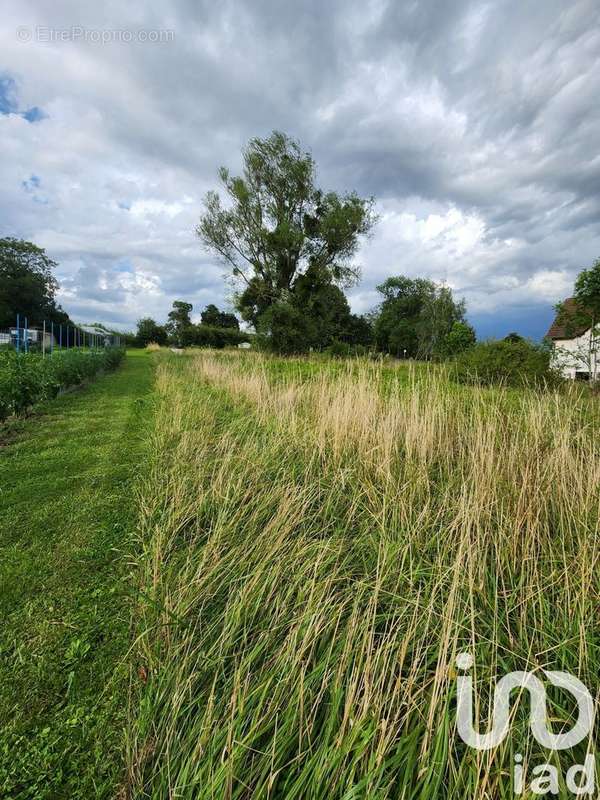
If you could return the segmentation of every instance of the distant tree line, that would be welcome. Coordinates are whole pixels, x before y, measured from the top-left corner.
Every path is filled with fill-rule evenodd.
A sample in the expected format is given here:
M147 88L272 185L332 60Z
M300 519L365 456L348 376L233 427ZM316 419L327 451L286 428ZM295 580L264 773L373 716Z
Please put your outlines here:
M266 139L252 139L243 154L243 175L232 177L225 167L219 171L225 197L210 191L196 232L206 247L221 257L238 287L234 302L243 319L255 328L259 344L283 355L332 348L338 351L369 348L399 356L426 358L445 357L472 345L476 336L466 321L464 302L455 301L449 288L424 279L412 279L402 276L390 278L377 287L383 299L375 311L365 316L353 314L343 290L357 283L361 272L352 260L362 238L369 235L376 221L372 198L363 199L354 193L344 195L323 191L315 185L315 165L311 155L302 151L298 143L282 133L276 132Z
M269 137L252 139L244 150L242 175L233 176L223 167L219 172L223 193L209 192L196 232L207 249L218 256L227 267L234 289L233 304L247 330L242 332L237 315L209 303L201 313L199 324L191 321L192 304L176 299L164 325L147 316L140 320L130 342L143 346L149 343L225 347L249 341L277 353L290 354L323 351L344 355L369 351L415 359L461 359L464 376L483 371L483 359L489 359L491 375L502 362L537 364L541 368L549 361L548 348L532 352L533 345L514 333L499 343L476 344L475 332L467 321L465 303L453 295L451 288L422 277L390 276L376 287L381 300L371 312L360 315L352 312L344 291L359 282L360 270L354 261L360 242L370 235L376 222L373 198L361 198L355 193L327 192L317 186L315 161L294 139L275 131ZM52 272L56 265L35 245L12 238L0 240L0 328L14 324L16 310L28 315L31 325L45 320L69 321L55 299L57 284ZM600 267L598 263L581 273L576 284L576 300L581 311L594 329L600 319Z
M222 312L213 304L208 305L201 314L201 323L195 324L191 321L192 304L176 299L164 325L157 324L155 320L149 317L138 320L134 344L143 348L152 342L164 346L168 344L180 347L199 346L221 348L228 346L233 346L252 339L251 334L240 331L239 322L234 314Z

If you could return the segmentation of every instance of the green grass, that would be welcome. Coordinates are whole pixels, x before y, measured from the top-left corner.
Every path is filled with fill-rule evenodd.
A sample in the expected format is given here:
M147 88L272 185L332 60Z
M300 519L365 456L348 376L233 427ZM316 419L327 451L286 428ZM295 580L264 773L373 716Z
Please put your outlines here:
M132 352L116 372L101 377L94 383L42 406L33 417L0 433L0 572L0 795L4 798L100 798L113 796L122 775L123 753L122 732L126 718L131 637L129 561L137 512L133 489L145 462L146 431L151 414L152 362L147 352Z
M483 729L494 678L514 669L565 670L577 675L595 692L600 668L597 610L600 601L599 442L588 400L576 394L490 391L454 386L434 371L403 372L396 381L385 366L265 359L251 355L199 353L189 358L165 358L157 373L157 408L150 469L143 484L138 576L145 595L139 607L139 655L149 675L128 734L130 797L141 798L328 800L484 800L512 798L512 753L523 752L528 771L549 758L528 735L526 703L520 705L507 740L493 753L470 751L455 733L455 655L465 649L475 655ZM573 705L561 693L549 695L554 731L573 726ZM583 746L559 756L563 766L583 762Z
M494 678L516 668L574 672L595 693L600 666L597 620L600 601L600 451L598 403L586 394L474 388L451 383L441 366L265 358L259 354L199 351L179 358L169 353L131 353L121 369L79 392L58 399L7 432L0 453L1 526L0 739L1 798L134 798L208 800L509 800L513 751L523 752L528 770L548 759L528 734L526 704L516 712L509 739L493 753L472 752L458 738L454 725L455 654L465 649L475 655L483 729ZM574 708L560 692L548 696L554 728L573 725ZM584 744L558 758L563 766L583 760Z

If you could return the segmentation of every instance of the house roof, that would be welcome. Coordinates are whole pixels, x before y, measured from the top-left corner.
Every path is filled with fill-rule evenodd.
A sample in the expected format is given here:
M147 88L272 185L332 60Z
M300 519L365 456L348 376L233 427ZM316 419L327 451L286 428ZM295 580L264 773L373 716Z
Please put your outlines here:
M568 317L582 311L581 307L577 303L575 299L571 297L566 299L563 303L564 315L559 323L559 313L548 331L547 337L554 340L561 339L573 339L578 337L585 333L590 327L590 323L581 323L574 320L570 323L564 319L564 316Z

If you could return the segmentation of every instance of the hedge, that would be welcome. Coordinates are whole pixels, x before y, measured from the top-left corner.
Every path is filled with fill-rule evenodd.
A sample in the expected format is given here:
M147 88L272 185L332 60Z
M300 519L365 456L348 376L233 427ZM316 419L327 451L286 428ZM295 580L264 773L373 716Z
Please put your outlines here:
M87 350L73 349L57 351L44 357L38 353L17 353L11 350L0 352L0 421L6 420L9 416L22 414L36 403L55 397L61 389L77 385L95 376L99 371L115 369L123 358L125 353L124 349L113 348L98 350Z

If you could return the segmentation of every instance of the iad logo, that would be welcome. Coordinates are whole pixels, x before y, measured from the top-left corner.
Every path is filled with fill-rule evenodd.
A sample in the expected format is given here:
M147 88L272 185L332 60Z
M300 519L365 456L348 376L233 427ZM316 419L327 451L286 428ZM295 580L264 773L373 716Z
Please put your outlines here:
M567 732L554 734L548 724L545 687L540 679L531 672L516 671L507 674L497 682L494 692L491 730L483 734L475 730L473 723L473 681L470 675L458 675L457 680L457 726L459 734L465 743L478 750L487 750L497 747L507 736L509 729L510 705L510 693L516 689L527 690L530 702L530 729L537 743L553 751L571 749L591 734L594 717L594 702L587 688L580 680L569 673L550 671L544 673L551 684L567 691L575 698L578 708L578 718L576 724ZM568 771L566 777L567 789L577 795L592 794L594 790L594 756L589 754L583 765L573 765ZM529 788L534 794L543 795L550 792L556 795L559 791L559 777L557 768L550 764L543 764L533 770L534 779ZM515 756L514 786L515 794L522 794L525 788L525 779L521 755ZM455 660L457 668L466 672L473 666L473 657L468 653L460 653Z

